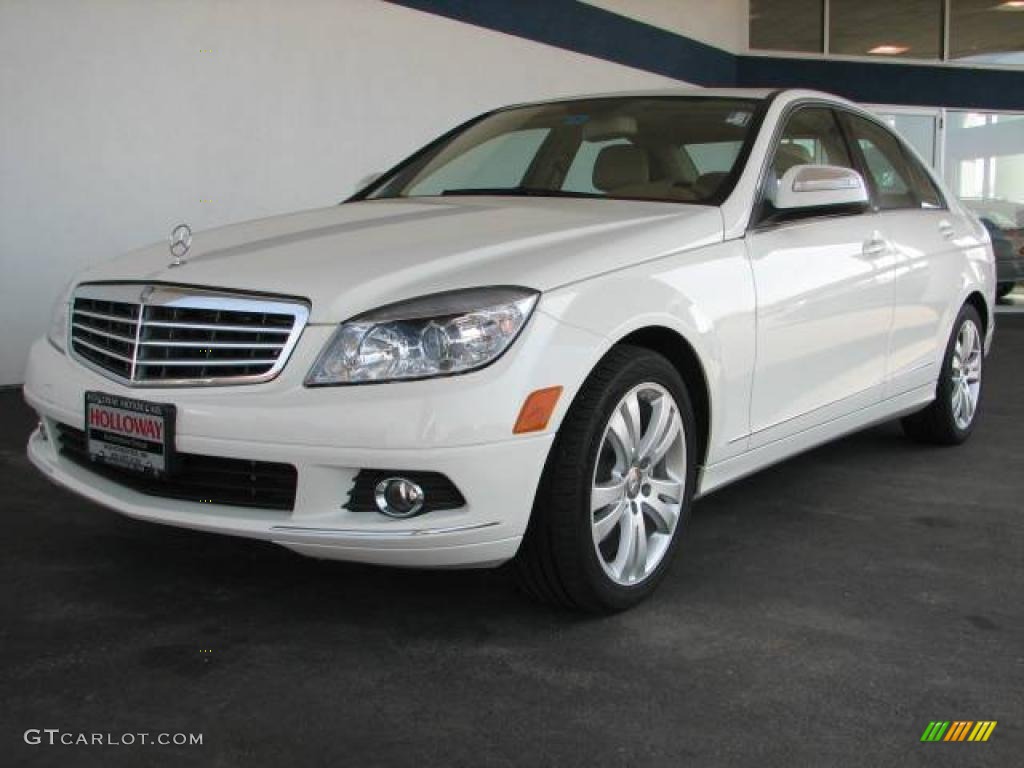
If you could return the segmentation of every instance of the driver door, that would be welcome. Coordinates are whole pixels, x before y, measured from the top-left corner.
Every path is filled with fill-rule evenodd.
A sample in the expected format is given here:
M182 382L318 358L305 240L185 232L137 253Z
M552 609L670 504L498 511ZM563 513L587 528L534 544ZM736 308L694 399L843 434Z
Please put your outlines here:
M802 106L788 116L775 150L756 215L746 239L756 289L757 347L751 406L751 448L762 446L879 402L886 370L888 342L894 303L893 282L895 264L893 250L878 230L877 215L869 211L842 215L805 212L775 217L771 203L778 180L793 165L816 163L855 168L834 111L826 106Z

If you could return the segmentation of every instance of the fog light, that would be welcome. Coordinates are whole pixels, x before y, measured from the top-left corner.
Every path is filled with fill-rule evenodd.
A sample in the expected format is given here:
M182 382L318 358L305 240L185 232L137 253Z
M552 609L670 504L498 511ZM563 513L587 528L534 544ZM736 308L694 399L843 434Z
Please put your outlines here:
M397 477L391 477L380 481L375 487L375 501L379 511L388 516L398 518L406 518L414 516L422 509L424 501L424 493L421 487L408 479Z
M44 442L48 442L48 435L45 426L44 422L40 419L38 426L38 432L42 441Z

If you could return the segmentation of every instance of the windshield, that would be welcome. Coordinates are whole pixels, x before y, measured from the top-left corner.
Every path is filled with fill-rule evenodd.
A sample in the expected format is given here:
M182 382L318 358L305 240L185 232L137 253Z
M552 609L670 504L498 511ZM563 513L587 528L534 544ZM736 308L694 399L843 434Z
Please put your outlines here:
M412 157L355 199L369 199L458 195L501 195L614 198L718 205L731 190L759 120L758 99L695 97L624 97L578 100L503 109L464 126Z

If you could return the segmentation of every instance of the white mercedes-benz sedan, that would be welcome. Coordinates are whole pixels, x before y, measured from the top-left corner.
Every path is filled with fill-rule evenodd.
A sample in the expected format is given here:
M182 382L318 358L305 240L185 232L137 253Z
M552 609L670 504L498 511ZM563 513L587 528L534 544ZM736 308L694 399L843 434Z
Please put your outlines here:
M882 420L900 418L911 439L955 445L971 435L982 394L983 360L992 339L995 275L990 236L909 147L870 113L842 99L810 91L682 90L574 98L497 109L459 126L370 182L344 204L197 233L178 226L167 244L145 248L79 274L56 304L49 333L32 347L24 394L41 418L27 451L41 472L77 494L134 518L275 542L305 555L408 567L487 567L513 560L527 590L539 597L590 611L622 610L654 590L686 531L694 498L805 449Z

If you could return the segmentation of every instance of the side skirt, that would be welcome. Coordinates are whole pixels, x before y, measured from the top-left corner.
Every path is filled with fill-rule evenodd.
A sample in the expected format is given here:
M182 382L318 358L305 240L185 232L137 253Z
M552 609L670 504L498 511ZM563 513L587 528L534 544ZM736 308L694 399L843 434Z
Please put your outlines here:
M909 414L927 405L935 396L935 381L896 396L836 418L736 456L703 468L698 483L698 497L706 495L735 481L769 466L855 431Z

